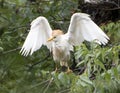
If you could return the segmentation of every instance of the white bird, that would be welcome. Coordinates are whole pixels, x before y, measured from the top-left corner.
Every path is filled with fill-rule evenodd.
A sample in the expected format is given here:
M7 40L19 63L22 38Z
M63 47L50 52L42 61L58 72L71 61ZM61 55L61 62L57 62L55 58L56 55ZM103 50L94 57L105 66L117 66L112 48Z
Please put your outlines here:
M54 61L56 62L60 62L61 67L62 66L66 66L68 69L68 71L70 71L69 67L67 63L70 59L70 51L73 51L73 46L76 46L81 44L84 40L89 41L89 42L94 41L101 45L101 44L105 45L108 42L109 38L96 24L92 21L88 14L82 13L76 13L71 16L70 24L68 30L69 31L65 34L60 30L53 30L52 32L52 29L49 24L47 19L46 18L42 16L38 17L34 20L31 23L31 27L28 35L24 43L20 52L22 55L27 56L28 54L32 55L36 50L40 49L42 45L46 45L48 49L52 52Z

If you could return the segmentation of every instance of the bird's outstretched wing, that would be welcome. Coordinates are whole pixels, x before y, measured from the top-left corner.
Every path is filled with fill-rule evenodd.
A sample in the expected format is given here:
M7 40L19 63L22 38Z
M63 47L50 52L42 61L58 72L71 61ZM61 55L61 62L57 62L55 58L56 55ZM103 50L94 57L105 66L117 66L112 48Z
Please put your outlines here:
M52 30L46 18L41 16L37 18L31 22L31 27L28 35L22 47L21 51L20 51L22 55L26 56L30 53L31 54L35 51L41 48L42 45L46 45L48 48L49 49L50 49L50 45L47 41L48 37L49 39L52 33Z
M68 39L70 43L70 44L74 45L78 45L85 40L88 41L94 41L94 39L97 43L101 44L105 44L104 45L108 42L109 38L95 23L91 20L88 14L82 13L76 13L72 15L70 23L68 30L68 31L65 35L65 37L68 37Z

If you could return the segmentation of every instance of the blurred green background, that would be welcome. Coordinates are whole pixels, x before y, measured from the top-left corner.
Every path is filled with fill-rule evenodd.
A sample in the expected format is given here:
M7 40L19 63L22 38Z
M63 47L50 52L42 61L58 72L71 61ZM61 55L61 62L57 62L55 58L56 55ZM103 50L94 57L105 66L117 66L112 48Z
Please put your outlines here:
M74 73L67 74L61 71L54 73L55 65L51 55L49 55L48 49L44 46L39 50L35 52L32 56L24 57L19 54L20 49L28 33L30 25L30 22L34 19L39 16L45 16L48 20L50 24L53 29L60 29L66 32L69 25L71 15L75 12L79 12L81 11L78 7L78 0L0 0L0 93L120 93L120 19L116 22L111 22L111 21L106 24L102 24L101 27L110 38L109 43L105 46L99 46L93 42L91 43L85 42L79 46L75 46L75 51L72 56L74 55L76 61L76 65L72 68L74 62L69 63Z

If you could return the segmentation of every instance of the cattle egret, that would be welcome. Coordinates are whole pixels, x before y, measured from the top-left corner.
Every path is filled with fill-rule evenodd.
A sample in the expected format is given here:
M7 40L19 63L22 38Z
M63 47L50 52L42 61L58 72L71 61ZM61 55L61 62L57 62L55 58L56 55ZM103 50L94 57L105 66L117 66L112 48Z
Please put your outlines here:
M54 61L56 62L60 62L61 67L62 66L66 66L68 69L68 71L70 71L69 67L67 63L70 59L70 51L73 51L73 46L76 46L81 44L84 40L89 41L89 42L94 41L101 45L101 44L105 45L108 42L109 38L95 23L91 20L88 14L82 13L74 13L71 18L70 23L68 30L69 31L65 34L60 30L53 30L52 32L52 29L49 24L47 19L46 18L42 16L38 17L31 22L31 27L28 35L24 43L20 52L22 55L26 56L30 54L31 55L37 50L41 48L42 45L46 45L48 49L52 52Z

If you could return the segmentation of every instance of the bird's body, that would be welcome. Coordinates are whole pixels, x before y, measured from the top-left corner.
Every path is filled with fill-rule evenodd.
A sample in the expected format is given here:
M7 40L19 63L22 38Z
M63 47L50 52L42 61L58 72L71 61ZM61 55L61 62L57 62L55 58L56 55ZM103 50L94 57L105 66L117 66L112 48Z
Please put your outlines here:
M55 61L56 62L60 62L61 66L65 65L66 67L67 65L68 64L64 62L68 62L70 59L70 51L74 50L73 49L73 46L69 43L67 39L64 38L64 34L61 35L58 35L57 40L56 39L52 41L52 50L53 58ZM57 32L63 32L60 30L55 30L54 29L53 34ZM57 35L56 33L55 35Z
M52 30L49 24L47 19L46 18L41 16L32 21L30 31L21 50L20 52L22 52L22 55L26 56L30 53L31 54L35 51L41 48L42 45L46 45L48 49L52 52L54 61L59 62L63 66L67 66L68 68L67 62L69 61L70 57L70 51L73 51L73 46L75 46L79 45L85 40L91 42L91 41L95 41L96 43L105 45L108 42L109 38L95 23L91 20L88 14L82 13L76 13L72 15L70 23L68 30L68 32L64 34L61 30Z

